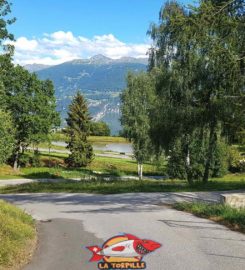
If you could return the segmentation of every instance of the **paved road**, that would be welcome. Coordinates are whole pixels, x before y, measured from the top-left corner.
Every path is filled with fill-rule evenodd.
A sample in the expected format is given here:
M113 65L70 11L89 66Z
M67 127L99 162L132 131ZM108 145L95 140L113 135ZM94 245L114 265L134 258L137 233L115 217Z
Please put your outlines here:
M97 263L88 263L91 254L84 248L89 245L100 245L109 238L122 232L130 233L140 237L154 240L163 244L162 248L144 258L148 270L243 270L245 265L245 235L231 231L222 226L207 220L195 217L190 214L181 212L168 208L164 203L194 198L203 198L216 201L220 193L171 193L110 195L66 194L33 194L11 195L0 195L0 197L18 205L34 216L38 221L40 244L32 263L25 268L25 270L72 270L80 269L84 270L97 269Z

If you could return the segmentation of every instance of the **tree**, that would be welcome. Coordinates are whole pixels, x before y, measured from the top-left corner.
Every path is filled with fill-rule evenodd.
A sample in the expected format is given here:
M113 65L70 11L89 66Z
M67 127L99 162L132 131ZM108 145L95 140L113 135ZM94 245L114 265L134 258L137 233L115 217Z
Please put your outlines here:
M11 62L14 49L12 42L14 38L12 34L8 32L8 26L12 24L16 18L10 19L9 14L11 11L11 4L6 0L0 0L0 82L0 109L2 108L10 113L12 117L13 124L16 130L15 134L15 145L12 157L11 159L16 170L19 166L19 161L20 155L24 153L26 147L33 141L37 142L45 138L53 127L58 124L59 120L58 114L55 110L56 104L53 85L50 81L40 81L35 74L31 74L23 68L19 66L14 66Z
M40 81L35 74L31 74L23 68L19 66L14 67L9 61L2 63L2 73L0 74L0 78L4 85L4 93L6 108L12 115L14 126L16 127L15 140L16 143L14 152L11 160L15 169L19 168L19 159L21 154L23 154L27 146L33 142L37 142L45 138L54 127L58 124L59 120L58 114L55 110L56 106L56 101L54 95L54 89L52 83L49 81Z
M11 12L11 5L13 5L6 0L0 0L0 48L2 48L5 52L6 53L11 55L13 52L14 47L11 45L10 44L8 45L3 42L8 41L13 41L14 39L14 38L13 34L9 33L8 28L7 30L8 25L10 25L14 23L16 19L14 18L11 19L8 17L10 12ZM4 55L1 55L1 59L3 56ZM6 18L7 16L7 20Z
M14 130L12 119L10 114L0 109L0 124L1 122L0 129L0 165L6 162L7 160L11 155L14 148L15 138L15 128Z
M110 129L107 123L103 122L104 121L101 121L97 122L91 122L91 126L90 128L91 132L90 135L95 136L110 136Z
M136 75L129 72L127 79L127 87L124 91L121 96L121 103L122 101L121 110L122 114L121 118L121 122L124 129L124 133L127 138L133 143L134 155L138 163L138 171L139 179L142 179L143 175L143 164L149 157L151 153L151 144L149 135L150 129L150 120L149 115L151 111L153 105L154 95L154 82L149 74L143 73Z
M78 167L87 166L93 159L93 150L92 145L88 142L87 137L89 136L90 132L91 118L89 114L87 105L85 100L82 95L78 92L74 98L72 102L69 107L68 117L66 120L67 126L64 131L68 138L67 143L67 147L71 153L67 159L66 158L66 163L71 167Z
M173 1L168 3L161 9L159 25L152 25L149 33L155 43L150 52L150 70L160 69L156 91L159 102L153 124L154 142L173 154L178 148L182 153L180 163L184 164L187 179L191 183L196 176L197 168L202 175L203 182L207 182L213 170L213 164L221 164L217 159L222 136L226 135L233 136L233 130L241 130L241 123L244 123L244 60L244 31L241 30L244 24L244 3L240 0L232 1L200 1L200 6L187 9ZM197 137L200 142L195 142Z

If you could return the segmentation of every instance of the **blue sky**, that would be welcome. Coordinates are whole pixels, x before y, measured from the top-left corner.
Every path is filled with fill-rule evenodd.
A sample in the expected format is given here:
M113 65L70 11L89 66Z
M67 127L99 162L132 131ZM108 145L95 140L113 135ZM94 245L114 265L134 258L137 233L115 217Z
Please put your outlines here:
M163 0L33 0L13 0L12 15L16 17L17 21L10 29L15 36L16 40L16 55L15 59L17 63L24 64L31 63L56 64L76 58L86 58L98 53L101 53L113 58L118 58L122 56L129 56L142 57L149 46L150 41L146 34L151 22L157 22L160 8L165 1ZM192 1L181 1L187 3Z

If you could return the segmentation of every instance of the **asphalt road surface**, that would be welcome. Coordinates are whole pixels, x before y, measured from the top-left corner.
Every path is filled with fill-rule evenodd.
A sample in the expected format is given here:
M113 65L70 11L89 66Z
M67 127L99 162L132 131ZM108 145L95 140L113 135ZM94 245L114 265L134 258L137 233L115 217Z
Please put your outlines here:
M145 256L144 260L148 270L245 270L245 235L231 231L225 227L205 219L195 217L190 214L173 210L163 204L184 199L187 193L181 195L174 193L105 195L69 194L61 194L33 194L11 195L0 195L0 199L5 199L21 207L38 220L39 243L37 250L31 263L23 269L28 270L83 270L98 269L96 262L89 262L91 255L86 246L96 245L100 246L109 238L123 232L132 234L141 238L150 239L161 243L163 247ZM190 196L202 197L212 200L218 199L218 193L194 193Z

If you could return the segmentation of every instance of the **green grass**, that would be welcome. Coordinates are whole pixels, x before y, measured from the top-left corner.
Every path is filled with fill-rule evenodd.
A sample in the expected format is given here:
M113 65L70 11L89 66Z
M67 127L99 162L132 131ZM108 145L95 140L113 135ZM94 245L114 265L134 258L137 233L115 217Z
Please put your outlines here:
M85 175L95 175L99 172L105 175L113 175L117 176L126 175L137 175L137 165L136 161L129 159L114 158L104 157L100 157L96 156L92 163L85 168L75 169L69 169L59 165L64 165L63 158L67 156L66 154L58 153L51 153L51 155L45 152L41 152L41 158L48 166L49 162L49 157L52 164L56 163L57 166L51 168L47 167L35 168L34 167L28 168L22 168L18 174L9 168L6 170L0 170L0 179L32 178L36 179L39 178L77 178L81 177ZM148 163L144 165L144 175L160 175L165 174L155 166Z
M175 209L188 212L200 217L205 218L207 218L225 225L234 230L238 230L244 233L245 233L245 208L240 209L236 209L224 204L210 204L197 202L191 203L184 202L180 203L177 203L173 206Z
M127 142L125 138L121 137L107 136L89 136L88 140L92 143L125 143ZM61 132L51 133L51 140L54 141L66 141L66 136Z
M92 143L128 143L128 142L125 138L121 137L105 136L91 136L87 139Z
M36 231L34 222L32 218L21 210L12 205L0 200L0 269L4 269L17 268L16 266L24 263L28 258L31 252L35 245Z
M245 180L229 181L225 180L221 181L210 181L206 184L200 183L195 183L194 185L190 186L187 182L179 180L145 180L141 181L133 180L115 180L111 181L99 180L83 180L78 182L73 182L69 181L57 183L31 183L18 186L13 186L5 187L0 189L0 193L4 193L43 192L54 192L87 193L110 194L126 193L139 192L173 192L196 191L207 191L228 190L245 189Z
M99 171L103 172L107 174L116 175L137 175L137 163L135 160L118 158L102 157L98 157L97 155L93 161L93 162L86 168L92 171ZM144 167L144 175L163 175L164 173L165 172L159 170L156 166L149 163L145 163L143 167Z

